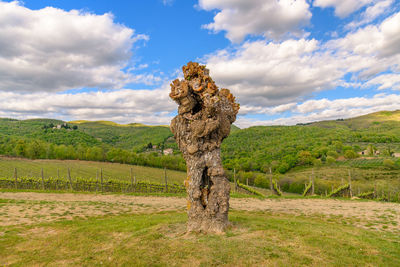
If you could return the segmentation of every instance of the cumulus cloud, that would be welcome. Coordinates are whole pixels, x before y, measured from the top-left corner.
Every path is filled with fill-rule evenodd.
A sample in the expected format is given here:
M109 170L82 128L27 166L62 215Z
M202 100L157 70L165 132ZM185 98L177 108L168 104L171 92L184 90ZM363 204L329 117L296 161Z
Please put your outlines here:
M314 100L308 100L291 108L293 113L290 117L280 118L272 120L252 120L242 116L238 119L237 124L239 127L244 128L256 125L294 125L298 123L305 123L326 120L331 120L341 118L350 118L384 110L396 110L400 109L400 95L394 94L387 95L385 94L377 94L371 98L363 97L358 97L343 99L330 100L326 99Z
M230 0L199 0L199 7L206 10L212 10L216 9L220 11L215 15L214 22L203 26L206 28L216 32L221 31L226 31L226 37L233 42L240 42L248 35L263 35L267 38L279 39L283 36L290 34L299 36L303 34L301 27L307 24L312 16L309 10L309 5L306 0L248 0L244 1Z
M358 21L356 20L351 22L347 25L346 26L347 29L353 29L371 22L377 18L381 15L386 12L388 12L390 6L393 4L394 0L381 0L383 1L378 1L376 2L372 5L366 8L366 9L361 15L359 20Z
M171 113L176 109L176 105L168 97L168 86L161 87L163 88L152 90L134 90L124 89L120 90L76 93L78 94L45 92L22 93L16 92L0 92L0 97L3 101L0 107L0 117L11 117L21 119L44 117L58 118L66 120L109 120L121 123L129 123L133 122L149 124L169 124L172 117Z
M205 59L213 77L221 86L231 89L238 98L239 102L243 105L256 106L273 106L286 104L296 101L300 98L321 90L331 88L337 85L344 72L340 67L340 63L328 52L321 50L318 41L312 40L299 39L301 40L289 40L279 43L260 41L246 42L236 51L222 50L215 54L209 56Z
M355 32L347 34L345 37L329 42L328 45L333 48L340 49L349 53L367 56L376 56L380 58L391 57L400 54L400 12L394 14L385 20L379 25L370 25Z
M48 7L38 10L32 10L22 6L20 2L0 2L0 91L22 91L26 92L39 91L61 91L76 88L90 87L111 88L120 88L129 82L141 81L141 77L135 77L123 70L131 58L133 45L139 40L149 40L147 35L135 34L134 30L114 22L112 14L97 15L77 10L66 11L52 7ZM147 81L152 77L145 77Z
M400 90L400 74L398 73L396 74L393 73L389 74L383 74L371 79L367 83L367 85L379 85L378 89L380 90L389 89L396 90Z
M335 9L335 15L341 18L347 17L347 16L356 11L367 5L368 5L374 2L374 0L314 0L313 5L319 7L323 8L332 7Z
M241 114L258 113L273 114L290 110L292 106L287 104L305 100L320 91L334 88L338 86L362 88L397 89L399 85L400 59L400 13L396 13L383 21L380 25L370 25L350 33L343 37L323 43L313 39L290 39L282 42L254 41L248 41L233 49L224 49L203 58L217 83L232 90L242 105ZM346 76L352 76L352 80L347 80ZM385 73L386 75L376 76Z

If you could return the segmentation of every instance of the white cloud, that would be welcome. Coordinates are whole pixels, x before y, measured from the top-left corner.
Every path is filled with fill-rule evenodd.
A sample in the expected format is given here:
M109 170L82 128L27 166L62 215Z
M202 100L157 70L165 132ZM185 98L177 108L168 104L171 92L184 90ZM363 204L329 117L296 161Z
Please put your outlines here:
M254 120L243 117L239 117L236 123L239 127L244 128L256 125L294 125L298 123L305 123L326 120L332 120L340 118L350 118L366 114L384 110L396 110L400 109L400 95L396 94L387 95L385 94L378 94L370 98L364 97L359 97L343 99L330 100L326 99L314 100L310 100L300 104L292 108L294 114L289 117L270 120Z
M213 22L204 26L206 28L216 32L221 31L226 31L226 37L233 42L240 42L248 35L263 35L267 38L279 39L283 36L290 34L299 36L303 34L301 27L308 24L312 14L309 10L309 5L306 0L248 0L244 1L232 0L199 0L199 7L206 10L220 10L215 16Z
M337 85L344 72L341 67L341 62L337 61L329 52L320 50L319 43L315 39L309 40L301 39L299 40L289 40L279 43L261 41L247 42L234 51L222 50L215 54L211 55L205 59L213 77L220 86L229 88L233 91L242 105L268 107L290 103L315 92L331 88Z
M24 93L12 92L0 92L0 97L2 101L0 108L0 117L9 117L21 119L42 117L58 118L68 120L109 120L121 123L129 123L133 122L149 124L169 124L172 117L170 113L176 109L176 105L168 96L168 85L162 88L154 90L131 90L127 89L102 92L86 92L74 94L43 92Z
M329 46L350 53L365 56L376 56L380 58L393 56L400 54L400 13L396 13L383 21L380 25L371 25L361 29L353 33L350 33L343 38L332 41L328 43Z
M341 18L347 17L347 16L356 11L367 5L368 5L374 2L374 0L314 0L313 5L319 7L323 8L332 7L335 9L335 15Z
M378 1L376 2L372 5L366 8L366 9L361 15L361 16L360 20L356 20L351 22L347 25L346 26L347 29L353 29L371 22L377 18L384 13L389 11L389 7L393 4L394 0L381 0L383 1Z
M390 74L383 74L376 77L372 79L367 82L367 85L379 85L378 89L381 90L385 89L400 90L400 74L396 74L392 73Z
M73 10L68 12L60 9L49 7L38 10L32 10L24 7L18 2L0 2L0 90L7 91L61 91L76 88L90 87L111 88L120 88L129 82L141 79L122 70L130 60L134 43L140 40L148 40L148 36L134 33L134 30L114 22L112 14L97 15L81 11Z
M289 105L284 108L288 103L297 102L312 97L314 93L340 86L344 87L361 88L398 89L400 76L400 12L385 19L380 25L370 25L348 34L342 38L321 43L316 40L292 39L281 42L253 41L248 41L236 47L221 50L202 59L211 71L212 76L219 86L231 89L242 106L240 114L273 114L291 110ZM386 75L378 78L381 73L386 73ZM352 76L351 80L347 80L347 76Z

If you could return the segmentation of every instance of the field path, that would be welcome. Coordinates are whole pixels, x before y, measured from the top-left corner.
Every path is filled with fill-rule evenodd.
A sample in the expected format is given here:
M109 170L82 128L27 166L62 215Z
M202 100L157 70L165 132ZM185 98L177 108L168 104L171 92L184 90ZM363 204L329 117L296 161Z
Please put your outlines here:
M29 224L39 222L80 217L100 216L109 214L138 213L150 213L162 211L171 211L175 210L184 211L186 207L186 202L185 198L171 197L139 196L119 195L56 193L10 192L0 192L0 226L22 224ZM308 216L317 216L332 220L339 220L346 224L351 224L366 228L374 228L379 230L400 231L400 204L369 201L359 201L328 199L267 199L263 200L250 198L234 198L230 200L231 209L236 210L259 211L263 212L280 213Z

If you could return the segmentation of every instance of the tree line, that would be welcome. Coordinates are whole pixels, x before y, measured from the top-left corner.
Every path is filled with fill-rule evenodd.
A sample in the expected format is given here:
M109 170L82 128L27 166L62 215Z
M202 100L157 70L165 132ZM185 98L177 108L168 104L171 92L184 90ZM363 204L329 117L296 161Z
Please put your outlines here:
M178 155L162 155L156 152L144 153L138 153L124 149L111 147L104 145L93 145L89 146L81 144L75 145L59 145L38 140L21 139L5 136L0 138L0 154L9 156L22 157L32 159L48 159L71 160L80 160L97 161L112 162L137 165L171 169L175 170L186 171L186 166L182 157Z

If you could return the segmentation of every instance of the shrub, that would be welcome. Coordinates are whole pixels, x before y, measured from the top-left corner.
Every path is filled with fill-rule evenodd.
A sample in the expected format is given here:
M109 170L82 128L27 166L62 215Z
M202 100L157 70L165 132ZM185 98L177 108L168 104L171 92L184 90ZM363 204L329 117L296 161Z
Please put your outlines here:
M258 174L255 179L254 181L254 185L257 187L264 188L269 188L269 180L264 175L260 174Z
M396 166L395 162L390 159L385 159L383 162L383 166L388 169L395 169L396 167Z
M283 174L287 172L290 168L288 164L289 163L283 162L282 162L277 169L279 173Z
M322 162L321 159L315 159L314 161L313 159L313 164L315 167L319 167L322 166Z
M358 157L358 154L356 153L352 150L346 150L344 154L345 158L348 159L354 159Z
M335 163L336 161L336 159L335 158L331 156L327 156L326 161L327 164L331 165Z
M256 190L239 182L237 184L239 185L237 186L249 192L261 197L266 197L263 194Z
M336 151L328 151L327 154L327 156L329 156L335 159L337 159L339 155Z

